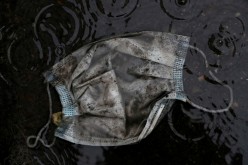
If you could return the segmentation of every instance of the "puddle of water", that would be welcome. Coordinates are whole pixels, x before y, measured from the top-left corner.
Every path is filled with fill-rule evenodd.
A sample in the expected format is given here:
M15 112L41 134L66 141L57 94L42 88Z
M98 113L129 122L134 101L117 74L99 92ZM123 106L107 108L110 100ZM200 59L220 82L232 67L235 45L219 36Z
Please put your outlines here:
M96 1L64 0L51 1L47 0L42 2L26 0L11 1L3 0L0 4L0 114L1 118L0 152L1 158L0 164L136 164L160 164L165 162L172 164L248 164L248 147L247 143L248 135L247 129L248 125L248 95L246 91L248 86L248 67L246 67L248 61L247 52L248 54L246 30L248 23L247 11L248 3L244 0L209 1L191 0L135 0L131 1L125 0ZM196 50L189 49L184 68L184 88L189 98L199 105L213 109L225 108L230 101L230 95L228 90L210 77L209 70L224 83L232 87L234 100L229 112L221 113L206 113L187 104L177 101L152 134L138 144L118 147L94 147L75 145L57 138L54 147L46 148L40 144L33 149L27 147L26 140L29 135L36 134L47 121L49 113L49 102L42 73L74 50L91 41L114 35L145 30L162 31L191 36L190 44L202 50L206 55L206 59L209 64L209 68L205 68L205 61ZM60 112L61 106L58 97L54 89L51 89L53 104L53 112ZM54 130L57 126L51 124L45 135L48 142L52 142Z

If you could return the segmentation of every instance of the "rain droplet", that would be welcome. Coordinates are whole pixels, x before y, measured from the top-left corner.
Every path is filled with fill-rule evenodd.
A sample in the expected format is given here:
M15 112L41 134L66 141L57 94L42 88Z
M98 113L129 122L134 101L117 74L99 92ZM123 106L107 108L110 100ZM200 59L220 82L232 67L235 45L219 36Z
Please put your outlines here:
M188 2L188 0L177 0L176 3L178 6L183 6L187 4Z
M217 39L216 42L216 46L219 47L223 46L224 43L222 39Z
M58 56L60 56L64 55L65 51L65 49L63 45L58 45L55 50L55 54Z

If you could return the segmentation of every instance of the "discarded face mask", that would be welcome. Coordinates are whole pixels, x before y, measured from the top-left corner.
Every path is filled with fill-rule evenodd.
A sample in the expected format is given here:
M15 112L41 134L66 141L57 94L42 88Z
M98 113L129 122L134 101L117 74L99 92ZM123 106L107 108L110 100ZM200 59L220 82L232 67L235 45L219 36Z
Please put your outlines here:
M194 106L208 112L215 112L199 106L191 102L186 96L183 89L183 82L182 78L183 66L189 45L190 37L167 33L144 31L146 32L135 33L94 42L84 46L71 54L55 65L48 71L44 74L46 81L53 85L58 92L62 106L62 117L55 132L55 136L77 144L109 146L123 145L127 144L134 143L146 137L155 127L169 109L175 100L187 101ZM222 112L228 110L228 107L216 112ZM211 74L214 79L220 83L218 79Z

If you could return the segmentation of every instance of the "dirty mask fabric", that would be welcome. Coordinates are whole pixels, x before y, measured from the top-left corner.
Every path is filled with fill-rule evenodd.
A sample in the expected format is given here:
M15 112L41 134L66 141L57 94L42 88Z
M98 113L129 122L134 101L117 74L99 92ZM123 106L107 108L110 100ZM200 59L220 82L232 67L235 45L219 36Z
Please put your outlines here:
M55 136L74 143L89 145L112 146L122 145L134 143L146 137L156 126L163 116L170 108L176 99L186 101L186 97L183 91L182 72L187 50L189 46L190 37L161 32L143 31L145 32L134 33L102 40L88 44L67 56L44 74L46 81L53 85L58 92L62 106L63 117L55 132Z

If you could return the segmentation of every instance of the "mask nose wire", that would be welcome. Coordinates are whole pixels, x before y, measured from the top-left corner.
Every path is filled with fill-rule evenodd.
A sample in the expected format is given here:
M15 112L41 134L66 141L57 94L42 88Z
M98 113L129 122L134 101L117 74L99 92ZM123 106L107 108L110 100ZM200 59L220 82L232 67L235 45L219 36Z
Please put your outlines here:
M194 103L190 100L189 99L188 97L186 100L186 101L194 107L203 111L211 113L219 113L228 111L231 107L233 103L233 90L229 85L225 84L215 76L212 72L212 71L209 70L209 73L212 78L217 82L229 90L230 94L230 101L227 107L222 109L209 109L198 105ZM188 45L188 47L195 50L199 52L204 59L205 60L205 64L206 68L209 68L209 65L207 60L206 57L205 53L203 51L196 47L191 45Z
M37 135L32 135L28 136L27 140L26 141L28 147L31 148L35 148L40 140L41 144L42 142L42 145L48 148L52 147L55 143L55 137L53 140L51 144L47 144L43 139L42 137L41 139L42 134L46 134L47 131L49 127L51 121L52 115L52 100L50 91L49 87L49 83L47 81L47 92L49 100L49 118L47 122L40 130ZM34 142L32 143L29 141L31 140L34 139Z

